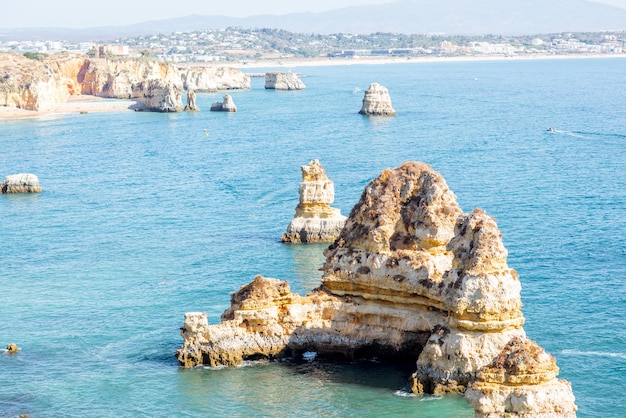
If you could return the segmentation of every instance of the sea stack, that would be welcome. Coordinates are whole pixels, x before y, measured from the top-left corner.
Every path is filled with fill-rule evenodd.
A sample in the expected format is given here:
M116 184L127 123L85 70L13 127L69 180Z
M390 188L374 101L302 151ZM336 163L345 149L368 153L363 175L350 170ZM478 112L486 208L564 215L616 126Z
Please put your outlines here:
M339 209L329 207L334 200L334 186L332 181L328 179L322 166L318 160L312 160L309 164L301 166L302 174L302 181L299 188L299 203L296 208L295 215L281 239L282 242L295 243L333 242L341 231L347 218L341 214Z
M216 101L212 103L210 110L211 111L233 112L237 112L237 108L232 98L229 94L225 94L223 98L223 102Z
M265 74L265 89L286 90L301 90L306 89L306 87L296 74L291 72L269 72Z
M42 190L37 176L29 173L21 173L18 174L6 176L4 180L0 185L0 193L40 193Z
M231 307L222 314L220 325L208 325L207 315L199 312L187 313L181 331L183 346L178 349L177 356L182 366L209 365L239 365L246 359L297 357L306 352L316 352L319 358L328 357L350 359L369 358L403 360L416 364L416 371L409 379L413 393L462 393L475 382L467 396L478 414L512 410L507 404L507 387L496 387L503 395L490 398L491 384L514 386L515 378L492 376L515 375L507 365L502 373L497 359L504 354L510 364L529 363L528 370L545 371L540 377L523 380L524 372L516 375L519 383L551 382L557 372L536 349L539 370L527 358L527 351L515 349L520 341L526 341L521 310L520 283L517 273L507 265L507 252L495 220L480 209L465 214L441 175L425 164L412 162L393 169L387 169L368 184L337 239L327 249L320 286L305 296L292 293L287 282L258 276L231 296ZM559 407L567 413L575 410L573 395L560 384L558 392L550 385L526 387L531 395L524 399L528 411L546 410L538 404L560 404L563 393L567 405ZM479 399L481 390L487 398Z
M365 91L361 109L359 113L364 115L375 116L393 116L398 113L393 109L390 96L387 89L383 86L377 83L372 83L366 91Z
M200 109L197 105L196 102L196 95L194 91L192 90L188 90L187 95L187 103L184 109L186 111L200 111Z

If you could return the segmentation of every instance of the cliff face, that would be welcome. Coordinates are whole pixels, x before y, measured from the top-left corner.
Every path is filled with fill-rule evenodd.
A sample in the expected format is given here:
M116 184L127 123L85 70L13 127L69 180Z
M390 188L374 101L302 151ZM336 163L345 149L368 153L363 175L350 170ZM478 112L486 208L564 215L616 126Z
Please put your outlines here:
M282 242L298 243L317 242L333 242L338 236L346 221L346 217L341 214L339 209L329 207L334 200L334 186L332 181L328 179L322 166L317 159L301 167L302 173L302 180L300 184L299 193L300 198L295 215L281 239Z
M467 214L462 212L442 176L424 163L407 163L397 169L385 171L368 185L335 242L325 251L326 261L323 267L322 286L305 297L292 294L286 282L258 278L233 296L230 309L223 314L221 325L208 326L205 315L195 313L186 315L181 334L184 340L176 355L185 367L200 364L238 364L248 358L292 356L308 351L351 357L404 358L417 359L416 370L410 380L412 392L421 393L437 393L464 392L469 384L513 341L525 338L518 275L506 264L507 253L495 220L479 209Z
M66 102L69 96L82 94L110 98L134 99L138 101L137 109L166 112L183 110L182 99L183 81L190 78L189 74L198 74L197 79L202 78L202 83L221 89L250 88L249 77L235 69L211 69L188 70L183 74L173 65L152 60L136 59L89 59L82 55L59 55L41 61L10 53L0 53L0 106L15 107L30 110L53 110L60 104Z
M41 61L27 58L23 56L14 54L0 54L0 105L31 110L53 110L57 104L67 101L71 91L76 91L77 84L67 81L68 67L79 65L81 61L72 60L65 57L58 61Z
M297 74L289 72L267 72L265 75L265 89L286 90L301 90L306 89L305 84L298 78Z
M215 92L220 90L243 89L251 89L250 77L239 70L234 68L194 67L180 69L181 78L184 90L194 90L200 92Z
M132 99L139 101L139 109L164 112L177 112L183 110L182 97L182 83L177 69L171 64L161 63L154 60L145 60L127 59L119 60L97 59L89 59L82 67L77 78L82 87L81 93L100 97Z

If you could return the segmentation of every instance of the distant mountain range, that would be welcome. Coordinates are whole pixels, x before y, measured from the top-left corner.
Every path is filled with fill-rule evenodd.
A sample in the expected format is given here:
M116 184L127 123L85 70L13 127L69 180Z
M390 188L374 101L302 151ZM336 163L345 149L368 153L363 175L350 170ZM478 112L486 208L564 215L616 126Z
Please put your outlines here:
M192 15L187 17L147 22L126 26L79 29L47 28L0 29L0 41L23 40L105 41L123 37L174 32L179 31L186 32L205 29L221 29L229 27L285 29L292 32L325 34L340 33L371 34L377 32L389 32L410 34L481 35L489 34L500 35L515 35L569 32L597 32L605 30L626 30L626 10L586 0L397 0L388 4L355 6L318 13L297 13L282 15L261 15L242 18Z

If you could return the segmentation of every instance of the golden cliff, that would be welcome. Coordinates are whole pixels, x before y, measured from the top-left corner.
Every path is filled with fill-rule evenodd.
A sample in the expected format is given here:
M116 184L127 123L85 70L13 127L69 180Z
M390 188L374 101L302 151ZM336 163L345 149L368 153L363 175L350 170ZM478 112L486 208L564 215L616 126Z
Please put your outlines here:
M70 96L81 95L90 95L108 98L133 99L137 101L136 110L145 110L163 112L178 112L183 109L182 96L184 88L183 79L190 80L190 74L196 74L196 84L200 83L198 74L202 74L202 83L224 89L241 88L249 88L249 78L237 69L195 70L190 69L180 70L172 64L149 59L119 58L120 59L88 58L84 55L64 53L41 59L32 59L12 53L0 53L0 106L14 107L29 110L49 111L66 102Z
M507 265L507 251L502 243L501 234L494 219L478 208L470 214L463 213L441 175L423 163L407 163L398 168L385 171L368 185L352 211L339 237L325 252L326 260L320 287L304 297L291 293L287 282L257 276L253 282L232 295L230 308L222 316L221 324L209 326L205 313L186 313L181 335L184 341L177 353L180 364L186 367L198 365L238 365L247 359L293 357L308 351L347 358L375 357L383 359L416 361L416 371L410 378L411 390L416 393L443 393L464 392L470 383L477 382L477 374L492 364L510 342L525 339L524 318L521 312L520 283L516 272ZM570 389L571 407L575 409Z

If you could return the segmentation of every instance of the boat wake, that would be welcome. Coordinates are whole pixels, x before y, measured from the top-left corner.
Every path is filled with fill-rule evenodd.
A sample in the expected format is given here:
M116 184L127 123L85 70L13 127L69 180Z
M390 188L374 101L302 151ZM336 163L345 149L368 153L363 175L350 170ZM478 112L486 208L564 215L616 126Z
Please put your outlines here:
M547 132L551 134L557 134L564 135L572 137L592 140L597 139L609 138L614 139L626 139L626 135L624 134L609 133L595 132L577 131L573 131L561 130L553 128L548 128Z
M582 351L576 350L566 349L561 352L563 355L584 356L601 357L605 357L618 358L626 360L626 353L612 352L587 351Z

